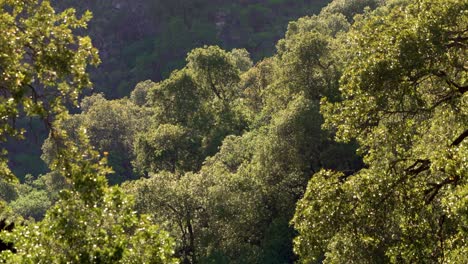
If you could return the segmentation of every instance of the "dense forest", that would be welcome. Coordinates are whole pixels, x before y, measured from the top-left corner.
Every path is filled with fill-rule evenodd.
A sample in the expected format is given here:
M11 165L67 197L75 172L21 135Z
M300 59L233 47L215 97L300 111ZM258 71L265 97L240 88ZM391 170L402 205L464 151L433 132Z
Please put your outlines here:
M107 99L116 99L129 96L137 83L146 80L159 81L168 77L172 71L184 67L186 54L192 49L206 45L218 45L224 49L243 48L248 50L254 62L274 54L276 42L284 35L288 22L303 16L317 13L331 0L275 1L258 1L204 0L180 1L169 0L97 1L62 0L51 2L58 11L71 7L76 9L79 15L89 9L94 15L83 34L91 37L94 46L98 49L101 62L97 67L88 68L94 88L93 93L104 93ZM24 141L10 141L6 147L10 153L9 166L22 181L28 173L35 177L48 171L47 165L40 159L42 142L48 137L47 128L36 120L19 120L19 124L27 130ZM90 95L91 91L85 90L82 95Z
M331 1L251 0L239 1L205 0L183 1L78 1L0 0L0 209L0 262L14 263L468 263L468 0L335 0ZM40 157L48 169L18 168L16 161L21 154ZM23 142L42 144L41 151L28 149Z

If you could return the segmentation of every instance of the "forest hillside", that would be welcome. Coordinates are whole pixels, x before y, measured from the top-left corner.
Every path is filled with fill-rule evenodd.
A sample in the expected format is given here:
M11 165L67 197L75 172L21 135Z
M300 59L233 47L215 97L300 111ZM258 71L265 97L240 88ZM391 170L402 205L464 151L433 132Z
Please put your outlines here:
M133 88L138 82L149 79L159 81L168 77L172 71L184 66L186 54L192 49L206 45L217 45L225 49L244 48L249 51L254 61L270 56L274 53L276 43L285 33L288 22L306 15L317 14L331 0L302 0L298 1L282 0L244 0L240 1L224 0L134 0L92 1L63 0L52 1L59 10L72 7L80 14L89 9L93 14L93 18L89 23L86 33L93 39L93 43L99 51L102 62L96 69L91 69L91 77L96 91L105 93L108 98L114 99L129 95Z
M78 3L75 10L43 0L1 1L0 70L0 138L6 147L36 130L15 121L29 119L42 122L49 132L39 155L50 170L36 177L28 174L21 181L10 168L10 158L5 147L0 160L0 262L16 263L468 263L468 83L468 0L333 0L319 12L290 21L283 36L276 42L274 34L264 39L275 42L255 49L246 39L257 31L248 18L228 13L254 5L260 14L253 15L252 22L265 15L270 22L274 16L268 11L289 7L299 14L308 1L244 1L215 3L227 7L223 14L215 11L214 22L238 18L252 30L246 35L209 30L222 43L196 42L188 32L207 18L191 12L202 12L205 1L158 1L157 7L177 17L181 27L166 32L175 39L156 37L150 41L153 48L166 41L167 46L189 48L181 61L176 53L168 57L178 61L167 73L153 79L142 78L127 95L92 89L92 75L102 71L130 80L109 65L95 68L117 49L94 40L102 29L91 27L91 13L82 10L102 7L103 17L130 7L121 1ZM143 19L130 25L133 29L110 32L109 39L125 32L146 34L147 20ZM152 62L161 55L137 45L131 54L140 54ZM118 68L139 72L139 62ZM148 26L159 35L161 28ZM97 47L105 48L101 57ZM232 26L226 21L222 29Z

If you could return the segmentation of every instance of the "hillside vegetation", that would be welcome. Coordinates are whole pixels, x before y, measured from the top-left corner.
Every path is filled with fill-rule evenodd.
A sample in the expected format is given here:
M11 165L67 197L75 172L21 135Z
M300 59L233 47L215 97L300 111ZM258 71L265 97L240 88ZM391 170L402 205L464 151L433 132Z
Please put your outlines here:
M61 0L51 2L58 11L71 7L75 8L80 15L89 9L94 15L83 33L90 36L99 52L101 63L98 67L88 68L95 92L104 93L106 98L113 99L129 96L136 84L145 80L159 81L168 77L172 71L184 66L186 54L192 49L206 45L218 45L223 48L228 49L243 47L249 51L254 62L274 54L276 42L284 35L289 21L307 15L318 13L330 0L282 1L267 1L263 0L249 1L206 0L177 1L172 0L94 1ZM47 172L47 167L39 157L41 153L41 146L48 133L48 128L37 120L22 119L18 121L19 126L35 133L26 132L24 141L9 141L6 147L10 154L10 167L22 180L28 174L36 176ZM84 93L90 95L90 89Z
M21 184L9 169L6 155L0 162L0 216L2 220L0 238L5 249L0 254L0 259L8 263L377 263L468 263L468 161L468 106L467 89L468 1L455 0L333 0L317 15L305 16L289 23L285 36L276 42L274 54L264 58L253 50L201 43L186 54L185 61L160 80L141 80L127 97L118 98L97 92L81 99L84 89L92 85L86 67L100 62L90 37L82 37L91 14L78 19L71 9L55 13L47 1L9 1L3 3L0 24L9 33L0 38L0 66L3 76L0 139L21 138L23 133L14 122L18 116L39 118L48 125L50 133L42 147L42 158L51 171L37 178L29 176ZM200 10L196 0L185 11L179 1L170 1L185 27L195 27L188 10ZM187 44L186 35L177 30L169 33L182 39L168 41L172 45ZM256 2L259 7L287 5L288 1ZM112 1L114 8L127 8L124 2ZM79 106L79 113L67 113L70 105ZM231 5L250 6L250 1L239 1Z

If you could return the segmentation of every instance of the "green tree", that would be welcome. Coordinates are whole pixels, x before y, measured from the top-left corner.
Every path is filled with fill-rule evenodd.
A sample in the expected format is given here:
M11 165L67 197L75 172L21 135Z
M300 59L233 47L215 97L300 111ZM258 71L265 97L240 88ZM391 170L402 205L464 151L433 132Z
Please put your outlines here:
M154 109L155 114L154 118L155 122L177 124L187 127L194 128L200 130L202 122L209 127L209 125L212 121L208 119L206 111L202 104L204 100L207 96L205 92L200 90L194 79L188 70L184 69L179 71L174 71L168 79L154 85L149 89L147 98L148 100L148 105Z
M198 175L192 173L188 173L184 175L177 173L161 172L156 174L151 174L149 178L125 183L124 188L131 193L135 195L136 202L135 207L140 213L151 214L153 222L163 223L165 229L170 230L171 236L177 238L175 255L179 257L182 263L198 263L201 249L200 241L202 233L202 222L204 218L202 199L204 191L203 184L203 179Z
M39 116L50 123L55 115L64 111L64 103L71 101L76 103L81 90L91 86L86 70L88 64L95 65L99 62L97 51L92 45L89 38L74 34L72 29L86 27L87 21L92 17L88 11L78 20L73 9L68 9L56 15L48 0L40 2L32 0L22 1L9 0L0 2L1 14L0 29L3 33L0 39L0 67L1 71L0 86L2 92L0 98L0 113L1 118L0 140L5 141L8 136L21 137L24 131L15 129L15 120L20 116ZM11 177L5 158L2 158L0 168L2 178Z
M14 121L19 115L40 116L50 127L50 136L55 153L49 164L51 170L58 172L72 184L71 190L63 191L59 202L46 215L43 221L36 224L26 222L12 232L0 232L0 239L7 242L12 242L17 250L16 255L9 250L1 252L0 261L8 263L36 263L40 262L55 263L71 262L76 263L113 263L117 262L132 263L150 262L157 263L172 263L172 241L166 232L148 223L144 216L137 217L133 210L131 199L122 193L119 188L108 188L105 176L111 172L103 158L90 146L86 129L80 128L75 131L74 139L70 138L62 124L69 118L65 104L71 102L76 104L82 89L91 85L86 70L88 64L96 64L99 60L89 38L76 36L76 29L85 28L90 16L88 11L81 19L77 19L72 8L57 14L48 1L27 0L23 1L6 0L1 2L0 29L5 33L0 36L1 98L0 113L2 117L0 133L0 139L4 140L9 136L21 136L22 131L15 128ZM2 162L1 178L12 177L6 166ZM9 210L2 208L2 216Z
M135 164L138 170L143 173L165 170L174 171L198 171L206 157L214 154L226 135L240 133L245 128L246 124L243 114L236 106L236 101L240 96L239 84L240 78L240 67L246 68L250 66L250 59L245 51L235 50L231 52L227 52L215 46L209 46L191 51L187 57L187 65L183 69L173 72L168 79L155 84L149 89L147 96L147 107L151 108L154 113L151 119L152 128L139 134L135 149L136 157Z
M337 77L341 72L341 64L336 63L333 48L340 45L334 36L348 29L349 25L343 16L337 15L331 18L319 17L306 18L292 24L277 56L270 58L243 72L236 68L236 56L213 47L198 49L190 53L187 67L172 74L170 78L153 86L148 94L148 104L155 109L155 129L150 132L142 133L139 151L145 157L159 159L148 162L155 165L149 179L142 179L129 184L128 190L136 195L138 211L152 214L154 221L171 223L166 227L178 241L177 252L184 262L281 263L295 261L292 249L292 239L295 233L288 223L294 212L294 205L303 194L310 175L323 167L344 170L352 170L361 165L358 159L354 157L354 146L330 142L328 133L321 131L322 118L319 112L320 97L324 95L336 96L338 87ZM210 152L204 151L198 156L203 163L192 174L165 164L180 165L186 158L188 137L186 131L190 131L191 139L200 140L203 149L216 133L219 149ZM226 68L239 76L223 82L223 73L214 73L193 64L206 65L217 65L218 61ZM209 79L216 79L223 91L232 91L229 100L218 97L211 87ZM249 127L245 127L245 131L233 129L241 124L239 116L248 120ZM223 133L216 132L220 127L225 129ZM173 157L183 157L178 162Z
M187 59L188 64L187 67L192 70L196 81L200 84L201 88L215 95L215 98L219 100L232 100L237 94L237 84L240 80L239 76L238 59L236 59L230 54L216 46L205 46L207 47L194 49L188 54Z
M82 113L73 115L68 119L61 122L62 127L67 131L67 134L72 140L79 141L77 133L81 128L85 128L91 144L97 148L102 154L107 156L108 162L114 172L107 177L111 184L116 184L135 177L133 170L132 161L135 157L134 146L137 134L148 129L148 125L145 119L152 115L153 111L147 107L135 105L132 101L126 98L118 100L106 100L102 94L96 94L82 99L80 106ZM55 158L57 154L53 139L50 136L44 143L42 149L43 150L42 159L48 164Z
M190 135L189 131L183 127L169 124L163 124L154 129L139 136L136 143L137 154L135 163L137 170L158 172L164 170L172 172L180 171L180 172L193 170L199 166L201 154L197 152L200 147L200 143L195 135Z
M36 220L41 220L46 212L51 206L51 202L46 192L42 190L31 190L27 193L22 193L19 198L13 201L9 204L15 212L27 219L31 217Z
M237 68L242 72L244 72L250 69L253 65L253 63L250 57L250 56L249 52L245 49L233 49L230 53L234 60Z
M146 216L138 216L133 212L132 201L117 188L107 189L102 201L91 204L86 204L77 192L68 192L66 198L62 197L61 201L49 210L44 220L39 223L18 227L11 233L4 233L0 235L4 241L13 242L18 251L14 255L10 252L2 252L0 258L7 263L61 263L65 262L80 263L178 263L172 258L173 250L173 241L165 231L150 223Z
M260 62L243 74L241 76L241 80L239 85L242 92L241 98L243 99L242 109L244 114L251 123L258 117L258 113L262 111L266 103L264 94L266 89L274 82L274 78L278 65L274 59L275 58L267 58Z
M147 79L146 81L138 83L135 87L133 91L131 92L130 99L135 105L140 106L144 106L147 102L147 97L149 89L155 84L151 81Z
M153 111L147 107L135 105L132 101L126 98L118 100L106 100L102 95L98 94L83 99L81 103L81 107L83 111L78 117L81 122L81 126L85 127L89 138L92 145L96 147L101 152L107 155L108 162L114 171L114 173L108 176L110 183L115 184L135 177L131 161L135 158L134 147L137 134L148 129L148 125L147 119L152 115Z
M343 14L349 21L353 20L354 16L361 13L366 8L374 9L379 6L388 1L386 0L334 0L322 10L323 13L329 15L329 14L338 13Z
M367 167L352 176L330 171L323 171L313 176L304 197L298 204L293 223L300 234L295 240L295 250L305 264L324 258L325 263L371 263L380 262L403 263L423 262L444 263L466 263L466 219L467 189L466 178L468 174L466 158L468 154L467 135L467 72L466 68L467 20L466 12L468 5L466 1L417 0L413 1L393 1L373 12L357 18L353 28L346 38L349 47L348 56L340 87L342 101L333 103L329 100L323 100L321 110L325 117L325 127L336 131L336 139L342 141L357 140Z

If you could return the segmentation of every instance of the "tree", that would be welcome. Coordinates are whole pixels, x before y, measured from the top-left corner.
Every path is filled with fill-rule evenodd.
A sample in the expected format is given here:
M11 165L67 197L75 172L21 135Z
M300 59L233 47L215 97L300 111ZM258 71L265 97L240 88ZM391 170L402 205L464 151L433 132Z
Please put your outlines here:
M379 6L388 1L386 0L334 0L327 6L322 10L323 13L329 15L327 14L339 13L344 15L349 21L353 20L354 16L361 13L366 8L374 9Z
M147 102L147 95L149 90L154 84L151 80L147 80L137 84L132 92L131 91L130 99L133 103L134 104L138 106L144 106Z
M61 121L61 125L66 131L71 140L79 141L77 133L81 127L85 128L91 144L96 147L99 151L107 156L109 165L111 166L114 172L108 177L111 184L116 184L135 177L134 169L131 163L135 157L134 148L137 136L140 132L148 130L149 124L145 121L154 113L150 108L136 105L133 101L126 98L117 100L106 100L102 94L96 94L83 98L80 104L81 113L72 115L69 119ZM48 164L57 156L56 147L53 140L50 136L44 143L42 147L42 159Z
M33 218L37 220L41 220L46 212L51 206L51 202L46 192L42 190L31 190L26 193L21 193L20 197L14 201L13 200L10 204L13 210L25 218Z
M133 212L132 201L117 188L107 189L103 200L92 205L86 204L77 192L67 192L67 199L62 198L47 214L44 220L35 224L24 226L18 226L11 232L2 233L1 238L5 241L13 243L17 250L15 254L8 251L1 253L0 258L7 263L37 263L41 262L54 263L70 262L77 263L178 263L172 258L174 242L167 233L151 223L146 216L138 216Z
M209 46L191 51L187 56L187 65L183 69L174 71L169 78L153 85L148 91L147 100L147 105L154 113L151 119L152 128L139 134L135 150L137 154L135 163L141 173L156 172L161 170L198 171L206 157L214 154L226 135L240 133L246 126L245 118L236 106L240 93L238 83L240 79L240 67L247 68L250 64L248 53L237 50L227 52L215 46Z
M155 172L166 170L172 172L181 172L193 170L197 168L201 162L200 154L198 151L200 148L200 143L197 139L196 135L190 135L188 130L180 126L168 124L164 124L151 131L145 133L137 138L136 145L137 150L135 163L137 170Z
M210 127L211 123L210 117L203 106L203 101L207 100L208 95L198 87L190 71L186 69L178 71L174 71L169 78L159 83L155 84L149 89L147 98L148 100L148 105L154 109L155 114L154 118L157 123L167 123L176 124L201 130L204 123L204 127Z
M187 57L188 67L193 71L195 80L198 82L203 89L215 95L215 98L219 100L232 100L236 95L236 84L240 81L239 74L239 68L237 68L239 56L235 59L232 55L228 53L216 46L207 46L205 47L192 50Z
M71 29L86 27L87 21L92 17L88 11L78 20L73 9L68 9L59 14L55 14L48 1L41 1L29 0L23 1L9 0L0 2L1 14L0 29L3 33L0 39L0 70L1 74L0 83L0 114L3 118L1 119L0 140L5 141L8 136L21 137L24 132L15 128L15 120L21 116L39 116L50 124L53 120L55 115L64 111L64 103L71 101L76 103L80 92L91 85L86 70L88 64L95 65L99 62L97 51L92 45L90 38L75 35ZM2 168L0 173L3 178L12 176L7 167L5 158L2 158L0 168Z
M188 70L184 69L180 71L174 71L169 78L159 83L155 84L149 89L147 99L149 108L154 113L151 117L151 124L149 128L137 135L134 147L136 156L134 163L136 170L141 173L156 172L161 170L176 171L193 171L198 170L201 165L205 154L202 145L203 138L213 126L213 116L205 106L206 95L199 88Z
M250 57L250 56L249 52L245 49L233 49L230 53L234 60L237 68L242 72L244 72L250 69L253 65L253 63Z
M147 120L154 112L147 107L135 105L132 101L126 98L118 100L106 100L100 93L83 99L81 104L83 112L78 117L81 121L81 126L85 127L91 143L94 146L102 153L106 152L109 164L114 170L113 174L109 175L109 179L112 184L120 183L128 179L135 178L134 169L131 163L135 156L134 148L137 134L148 129L149 124Z
M5 33L0 36L0 66L1 80L0 115L2 116L0 132L0 140L6 140L7 136L21 136L22 131L15 128L14 120L21 115L42 117L50 129L50 136L55 153L50 159L49 167L66 178L72 186L70 190L63 191L59 202L47 212L44 220L36 224L28 222L10 232L0 232L0 239L8 243L13 243L17 253L10 250L1 252L0 261L8 263L68 262L83 263L147 262L160 263L172 263L173 244L167 233L156 226L148 223L144 216L138 217L132 210L131 198L123 194L119 188L109 188L105 177L112 171L106 166L106 159L101 157L90 145L86 130L79 126L72 140L63 125L69 117L65 104L70 101L76 104L81 91L91 85L86 70L88 64L96 64L99 60L89 38L76 36L76 29L84 28L91 15L88 11L81 19L77 19L72 8L56 14L49 1L28 0L24 1L7 0L1 2L0 29ZM1 177L12 177L6 166L2 163ZM2 208L2 215L9 210Z
M175 256L178 256L182 263L198 263L201 249L200 241L202 233L200 224L203 220L203 207L201 203L204 191L203 179L198 175L191 173L183 175L177 172L171 173L166 171L155 174L151 174L149 178L125 183L125 189L135 195L136 200L135 207L139 213L150 214L154 222L159 223L164 223L165 228L170 231L171 236L177 238L177 243Z
M466 201L468 167L465 158L468 154L467 135L467 72L466 68L467 22L466 12L468 5L466 1L417 0L391 2L371 13L358 18L347 38L349 59L346 63L340 87L342 101L332 102L324 98L321 110L325 118L325 127L336 131L336 139L342 141L357 140L367 168L351 175L330 171L323 171L313 176L304 197L298 204L296 214L292 222L300 234L295 240L295 250L306 264L323 258L326 263L349 263L350 259L358 263L390 262L395 263L426 262L457 263L466 262Z
M274 58L267 58L262 61L257 63L254 67L250 68L248 71L241 75L240 88L242 91L242 97L243 101L242 107L244 114L248 119L252 124L259 113L262 111L265 104L264 100L265 100L263 93L274 81L274 77L278 66Z

